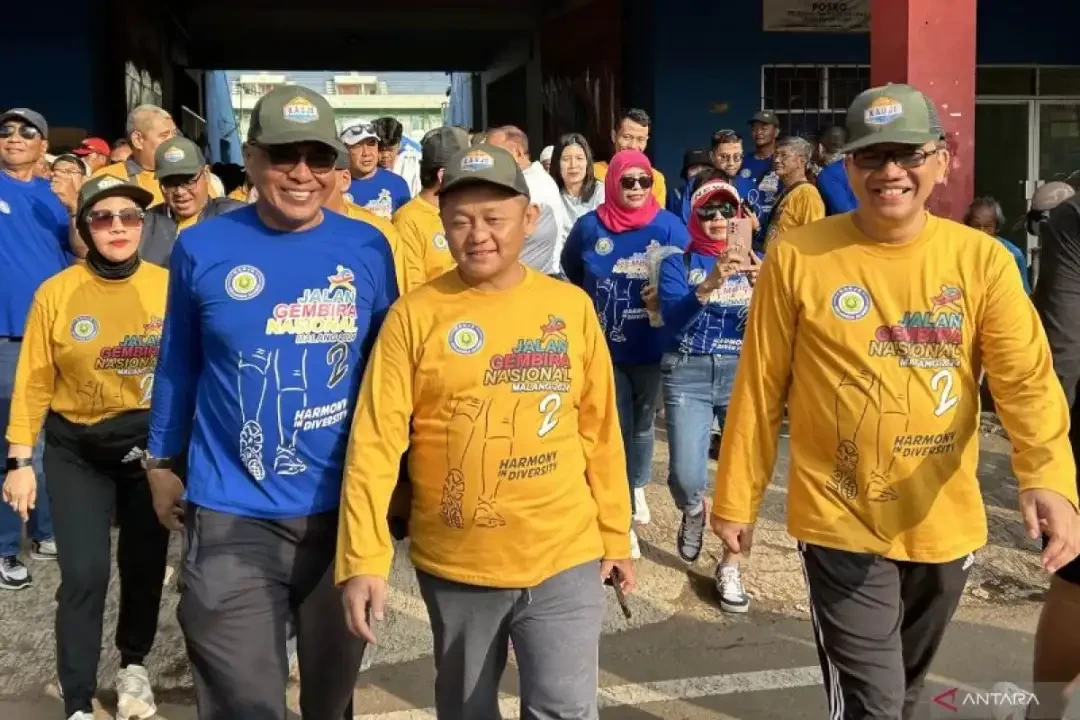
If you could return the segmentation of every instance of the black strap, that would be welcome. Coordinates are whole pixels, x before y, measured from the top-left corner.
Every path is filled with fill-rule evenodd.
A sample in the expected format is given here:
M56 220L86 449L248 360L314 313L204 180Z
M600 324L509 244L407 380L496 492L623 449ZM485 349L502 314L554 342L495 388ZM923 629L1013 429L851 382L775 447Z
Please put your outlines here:
M763 226L766 233L781 209L782 204L788 197L794 189L804 184L809 184L807 180L801 180L785 188L781 194L775 199L774 204L771 210L767 223Z

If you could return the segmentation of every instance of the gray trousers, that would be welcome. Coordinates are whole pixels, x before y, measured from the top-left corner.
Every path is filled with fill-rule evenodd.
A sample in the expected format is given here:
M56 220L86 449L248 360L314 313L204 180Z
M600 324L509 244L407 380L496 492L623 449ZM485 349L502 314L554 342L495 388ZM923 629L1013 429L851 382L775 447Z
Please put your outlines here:
M907 720L929 714L928 706L917 712L924 680L960 599L973 559L970 555L952 562L939 564L894 561L876 555L829 549L799 542L799 548L811 600L811 617L830 709L830 720Z
M498 688L508 657L508 641L512 639L518 664L522 720L597 720L598 648L604 611L604 589L599 574L599 562L590 562L557 574L534 588L523 589L494 589L451 582L417 570L419 584L432 624L436 670L436 707L438 720L501 720L498 704Z
M353 720L352 699L365 643L348 633L340 593L333 583L333 567L338 515L337 511L301 518L271 521L223 514L189 504L185 522L188 544L182 566L184 586L178 612L192 670L199 720L285 720L288 673L285 632L290 615L296 619L301 686L300 707L303 720Z

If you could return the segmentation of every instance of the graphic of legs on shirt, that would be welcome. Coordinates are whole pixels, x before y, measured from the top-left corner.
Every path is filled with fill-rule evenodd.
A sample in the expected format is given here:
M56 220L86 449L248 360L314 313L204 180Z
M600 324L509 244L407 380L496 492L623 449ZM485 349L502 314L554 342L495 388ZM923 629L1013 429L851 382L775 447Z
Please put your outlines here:
M241 352L238 364L238 396L240 403L242 426L240 437L240 460L253 478L260 481L266 477L262 458L264 435L260 421L261 414L267 386L269 369L273 359L273 354L258 348L247 360Z
M599 281L596 286L596 295L594 302L599 321L603 332L606 336L608 329L608 308L611 299L613 286L613 280L606 278Z
M616 280L613 284L612 294L614 295L614 317L610 337L612 342L626 342L626 338L623 332L623 325L627 312L631 309L632 300L631 296L632 282L628 280L623 284Z
M477 527L492 528L501 527L507 524L497 510L497 496L501 481L499 471L502 461L513 454L514 422L518 406L517 400L504 409L497 408L495 401L473 398L464 398L454 403L447 430L448 472L442 492L440 516L447 527L464 528L464 498L466 487L464 472L464 465L478 430L482 433L481 460L482 473L480 492L472 520Z
M274 471L282 475L297 475L308 469L297 453L296 442L302 424L293 422L308 406L306 367L307 348L300 354L299 365L290 367L287 359L283 360L280 352L275 353L274 360L275 378L278 390L278 444L275 455Z
M293 427L293 420L307 405L306 350L299 356L299 365L290 367L288 357L282 357L280 352L259 349L245 357L241 352L238 364L238 393L243 423L240 438L240 460L254 479L262 481L266 473L263 455L266 440L262 422L262 414L272 368L276 391L277 431L277 442L273 470L282 475L295 475L303 472L308 468L296 453L296 443L299 427Z
M894 460L893 450L896 438L906 432L909 420L909 397L910 373L906 378L899 392L886 388L881 378L869 372L846 374L837 387L835 412L837 432L836 466L828 483L828 488L846 500L854 500L858 495L857 472L862 458L859 451L858 434L864 428L874 433L875 456L866 486L866 498L874 503L895 500L899 497L888 481Z

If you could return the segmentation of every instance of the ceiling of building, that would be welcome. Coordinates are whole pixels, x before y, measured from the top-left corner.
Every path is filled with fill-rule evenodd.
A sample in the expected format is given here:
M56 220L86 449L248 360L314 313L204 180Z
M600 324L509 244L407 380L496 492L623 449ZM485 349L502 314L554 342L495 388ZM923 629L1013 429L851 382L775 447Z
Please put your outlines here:
M530 37L544 18L580 3L571 0L410 0L374 2L360 0L191 0L170 7L185 51L184 65L201 68L255 67L266 70L347 69L361 67L376 70L482 70L491 66L504 50Z

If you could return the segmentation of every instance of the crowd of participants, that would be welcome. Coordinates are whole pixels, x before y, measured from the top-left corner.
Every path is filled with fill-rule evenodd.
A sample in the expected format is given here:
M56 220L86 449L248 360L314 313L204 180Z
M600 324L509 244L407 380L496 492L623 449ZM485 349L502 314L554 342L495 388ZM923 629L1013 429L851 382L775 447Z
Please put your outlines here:
M0 520L0 588L27 589L34 580L19 556L24 521L34 561L59 561L56 624L57 670L68 720L91 719L110 566L110 528L119 525L118 718L150 718L157 709L144 661L154 644L171 530L182 534L179 610L200 720L284 720L291 646L298 660L305 720L350 719L357 672L384 615L395 539L408 542L434 636L438 717L483 720L498 717L498 687L512 643L521 679L522 718L595 718L605 584L625 603L641 552L634 526L648 524L656 418L667 426L670 495L683 516L671 545L687 564L700 559L708 524L724 543L714 574L720 609L744 614L751 606L741 575L785 424L790 446L787 522L803 564L831 718L915 718L923 683L988 530L976 473L982 380L1010 437L1023 520L1053 578L1036 639L1037 717L1061 717L1061 686L1080 674L1080 641L1057 629L1080 621L1080 525L1071 417L1077 381L1080 203L1062 186L1042 190L1026 222L1050 240L1032 304L1026 258L1001 237L1006 221L993 198L977 198L962 225L926 212L928 197L949 174L950 154L934 103L910 86L892 85L860 94L839 126L811 140L781 134L775 113L756 113L741 132L718 130L707 149L688 149L678 181L670 183L645 154L653 122L641 109L622 112L611 131L612 157L603 163L581 133L565 134L534 161L523 129L440 127L412 143L392 117L339 129L327 100L303 86L278 86L255 105L242 167L214 166L161 108L141 106L130 114L123 142L89 138L71 152L49 157L47 120L28 108L0 114L0 417L8 447ZM715 488L709 502L709 458L718 454Z

